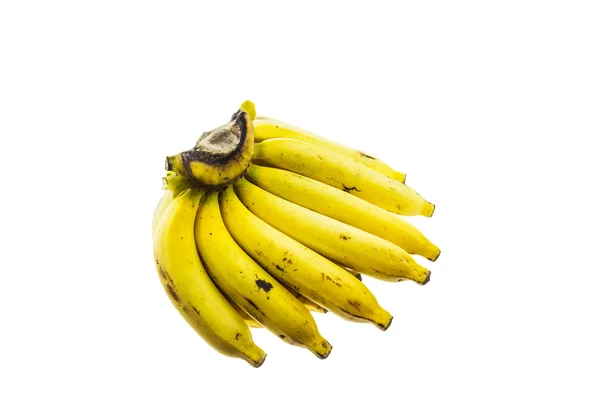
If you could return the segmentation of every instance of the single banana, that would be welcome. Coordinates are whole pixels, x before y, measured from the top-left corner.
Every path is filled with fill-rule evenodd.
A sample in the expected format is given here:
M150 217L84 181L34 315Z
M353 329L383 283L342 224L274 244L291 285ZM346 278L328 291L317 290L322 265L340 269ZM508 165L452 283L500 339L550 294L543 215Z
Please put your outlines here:
M422 198L415 190L368 167L334 151L319 146L294 139L270 139L256 144L254 154L255 163L273 166L301 174L347 192L393 213L404 215L421 215L430 217L436 207Z
M440 253L439 248L430 242L419 230L399 216L390 213L368 202L320 182L289 171L255 165L251 165L246 172L245 178L261 188L282 198L375 235L387 240L399 246L411 254L418 254L432 261L436 260Z
M243 178L236 182L235 186L237 195L242 202L251 212L276 229L310 248L323 256L334 260L358 272L384 280L397 281L401 278L406 278L421 284L426 284L430 278L430 271L416 263L412 257L404 250L395 244L371 234L278 197L254 185Z
M232 187L228 187L223 193L221 199L221 211L226 227L237 243L272 276L290 286L303 295L338 315L348 319L372 322L381 329L386 330L393 317L380 306L374 296L361 281L351 274L310 249L271 226L249 211L240 201L234 192ZM248 201L258 203L262 201L261 197L248 193ZM245 191L245 181L240 181L241 192ZM303 227L291 225L290 230ZM280 206L272 202L269 206Z
M204 201L197 215L195 233L197 247L206 265L207 270L213 281L222 291L227 296L266 328L288 343L307 348L320 358L327 358L332 347L320 334L312 315L301 302L258 265L238 246L227 230L223 222L219 206L218 191L209 194Z
M382 161L372 156L365 153L341 144L337 143L298 127L273 119L259 117L253 121L255 132L255 143L274 138L289 138L296 139L326 148L348 157L399 182L404 183L406 178L404 173L398 172Z
M252 158L254 146L254 130L250 115L242 109L233 115L229 123L203 134L192 149L167 158L166 165L166 170L176 172L196 182L198 186L217 186L229 184L244 173Z
M201 191L194 189L188 189L179 196L172 200L162 215L154 233L154 254L156 267L162 284L172 303L187 322L207 343L222 354L243 359L255 367L259 367L264 361L266 355L253 341L250 330L244 321L215 286L205 271L198 255L194 235L194 227L198 206L203 195Z

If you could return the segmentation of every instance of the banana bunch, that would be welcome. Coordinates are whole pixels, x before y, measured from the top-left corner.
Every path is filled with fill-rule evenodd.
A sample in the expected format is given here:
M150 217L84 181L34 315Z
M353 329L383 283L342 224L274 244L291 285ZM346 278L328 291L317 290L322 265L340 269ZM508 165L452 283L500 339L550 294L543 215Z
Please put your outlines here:
M391 325L392 318L362 281L361 274L387 281L409 280L424 286L430 279L430 271L415 260L413 254L435 262L441 251L412 225L400 216L432 216L435 207L404 183L406 176L374 157L274 119L257 117L253 103L246 101L225 125L203 134L192 149L167 157L164 193L155 210L152 227L155 263L160 281L171 302L192 328L211 346L224 355L241 358L257 368L265 361L266 353L254 343L250 329L264 327L289 344L306 348L322 360L330 354L332 346L320 333L311 312L330 312L349 321L370 323L384 331Z

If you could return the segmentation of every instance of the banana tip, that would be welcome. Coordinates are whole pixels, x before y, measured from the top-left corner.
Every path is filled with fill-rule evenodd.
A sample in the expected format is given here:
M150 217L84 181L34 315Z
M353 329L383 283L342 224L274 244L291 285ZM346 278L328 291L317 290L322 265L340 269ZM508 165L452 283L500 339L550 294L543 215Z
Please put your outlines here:
M384 324L377 324L377 325L382 331L386 331L390 327L393 320L393 316L390 315L389 320Z
M431 260L429 261L435 262L439 257L441 253L441 250L438 249L436 254L435 254L427 259Z
M256 358L247 359L246 361L248 361L254 368L258 368L261 367L266 359L266 353L262 352L261 356Z
M427 217L431 217L433 214L435 210L435 205L429 202L425 202L425 203L421 211L421 215Z
M323 339L319 345L317 345L313 352L319 359L326 359L329 355L331 352L333 347L332 346L327 340Z
M426 285L430 280L431 275L431 271L429 271L428 270L427 275L424 281L423 281L421 285Z

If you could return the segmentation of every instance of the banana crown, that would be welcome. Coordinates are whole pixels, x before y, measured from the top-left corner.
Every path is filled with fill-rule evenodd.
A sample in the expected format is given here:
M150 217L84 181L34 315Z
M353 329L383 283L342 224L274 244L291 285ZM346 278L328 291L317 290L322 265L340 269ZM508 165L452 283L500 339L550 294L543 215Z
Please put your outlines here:
M242 175L250 163L254 152L254 130L252 119L255 112L253 103L246 101L238 111L233 114L230 122L202 134L192 149L167 157L166 162L166 170L177 173L190 180L192 186L198 187L227 185Z

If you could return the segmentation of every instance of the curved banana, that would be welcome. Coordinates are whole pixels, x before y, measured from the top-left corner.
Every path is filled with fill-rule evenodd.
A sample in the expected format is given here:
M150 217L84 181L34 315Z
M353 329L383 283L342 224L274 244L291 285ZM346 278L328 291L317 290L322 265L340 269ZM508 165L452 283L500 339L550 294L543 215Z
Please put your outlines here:
M334 264L315 252L271 226L250 212L240 201L234 192L232 187L228 187L222 194L220 204L224 223L235 241L272 276L290 286L303 295L338 315L347 319L370 321L385 331L391 322L392 316L380 306L374 296L363 283L350 273ZM256 197L252 197L255 201L261 201Z
M322 255L347 266L356 271L384 280L397 281L401 278L406 278L425 285L430 279L430 271L416 263L406 251L390 242L356 228L310 210L278 197L254 185L242 178L235 185L237 195L244 205L254 214L273 227Z
M320 358L327 358L332 347L320 334L312 316L303 304L257 264L237 245L228 232L222 220L218 197L218 192L211 192L205 199L197 215L195 233L197 247L206 265L207 270L215 284L232 300L261 324L286 342L307 348Z
M327 149L295 139L270 139L255 145L254 160L260 164L265 164L288 170L306 176L347 192L393 213L404 215L422 215L428 217L432 215L435 208L433 204L426 201L413 189L378 172L350 158Z
M354 160L399 182L404 183L406 178L405 174L394 170L389 165L374 157L365 153L341 144L337 143L315 134L284 122L269 118L259 117L253 120L255 132L255 143L274 138L289 138L296 139L323 147L351 158Z
M320 182L289 171L275 168L264 167L252 164L245 173L246 179L263 189L282 198L375 235L396 244L411 254L418 254L432 261L436 260L440 253L439 248L433 244L416 228L401 218L357 197Z
M195 189L188 189L172 201L163 213L154 233L154 254L156 267L162 284L172 303L187 322L207 343L222 354L243 359L255 367L259 367L264 361L266 354L253 342L250 330L244 321L215 286L204 269L198 255L194 238L194 227L198 206L203 193Z
M249 114L243 110L239 110L232 117L229 123L203 134L192 149L166 158L166 170L176 172L196 182L198 186L218 186L230 183L243 174L252 159L254 146L254 131L252 121Z

